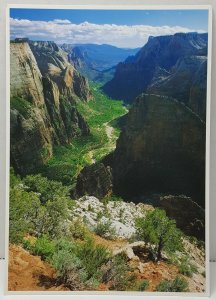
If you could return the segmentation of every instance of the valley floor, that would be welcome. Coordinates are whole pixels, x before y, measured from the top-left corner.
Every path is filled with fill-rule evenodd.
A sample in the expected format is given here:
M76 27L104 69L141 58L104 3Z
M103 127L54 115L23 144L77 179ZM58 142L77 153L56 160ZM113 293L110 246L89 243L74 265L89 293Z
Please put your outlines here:
M88 123L90 130L90 135L77 137L72 139L71 143L65 146L56 146L54 152L54 156L50 159L43 172L44 175L51 179L62 181L64 184L69 185L73 184L82 168L87 165L90 165L100 160L115 149L117 140L120 134L120 129L116 121L128 112L128 111L121 101L111 99L104 94L101 90L100 84L91 82L91 88L93 96L91 100L87 103L77 100L77 107L79 111Z

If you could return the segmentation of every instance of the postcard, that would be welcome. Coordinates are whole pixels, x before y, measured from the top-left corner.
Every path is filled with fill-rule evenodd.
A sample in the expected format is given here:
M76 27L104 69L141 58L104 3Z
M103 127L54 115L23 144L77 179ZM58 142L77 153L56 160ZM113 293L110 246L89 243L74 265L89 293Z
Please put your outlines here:
M8 167L10 171L8 216L8 277L7 288L9 293L98 293L102 294L119 293L139 295L161 294L204 295L209 294L208 237L210 97L211 31L211 9L207 6L114 7L110 6L87 7L39 5L13 6L8 7L8 108L10 156Z

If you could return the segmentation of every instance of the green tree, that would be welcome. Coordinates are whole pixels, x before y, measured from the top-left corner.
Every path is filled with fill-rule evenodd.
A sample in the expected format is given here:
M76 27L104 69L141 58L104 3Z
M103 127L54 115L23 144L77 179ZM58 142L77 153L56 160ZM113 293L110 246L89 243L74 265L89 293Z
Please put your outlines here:
M12 173L11 187L10 190L10 216L9 220L10 224L10 242L15 243L21 242L25 234L29 233L39 237L45 234L53 238L55 238L67 233L67 220L69 216L69 204L71 201L66 195L66 189L60 184L51 181L51 186L49 190L49 182L45 177L45 181L41 176L29 176L32 182L31 188L34 182L38 189L34 191L27 186ZM43 196L38 190L45 192ZM49 195L45 195L46 189ZM38 182L35 181L38 177ZM40 200L42 196L43 201ZM53 188L56 187L56 190Z
M41 206L40 201L38 197L39 196L32 192L27 192L16 186L10 190L10 207L9 228L10 242L15 243L21 242L25 234L30 231L35 229L35 220L37 220L37 216Z
M52 201L47 201L45 208L46 208L44 221L43 228L43 233L47 234L51 237L56 238L56 237L60 237L63 233L66 234L67 220L69 216L67 200L65 197L59 197Z
M162 250L165 250L169 252L173 252L177 250L181 250L183 248L182 239L182 235L180 230L176 228L176 221L172 220L167 217L165 211L160 209L155 209L155 210L147 212L145 218L138 218L136 221L136 229L139 236L147 243L152 244L156 246L156 259L157 261L161 260L162 256Z
M65 197L69 199L69 191L68 187L63 186L61 182L53 181L54 180L49 180L45 177L41 176L43 175L37 174L39 175L32 175L26 176L23 180L24 184L29 188L29 190L40 194L40 199L42 204L45 204L48 200L52 201L60 197Z
M15 185L16 186L21 183L21 180L19 175L16 175L14 170L11 166L10 169L10 186L12 189Z

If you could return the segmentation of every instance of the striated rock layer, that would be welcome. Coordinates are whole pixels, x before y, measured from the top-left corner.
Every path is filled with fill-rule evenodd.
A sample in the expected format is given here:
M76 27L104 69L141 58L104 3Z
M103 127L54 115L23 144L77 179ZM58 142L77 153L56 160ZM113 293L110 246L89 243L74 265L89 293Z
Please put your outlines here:
M89 133L89 128L85 121L76 108L76 99L80 98L86 101L90 98L90 93L87 81L81 76L67 60L67 55L52 42L30 42L30 47L28 43L24 42L22 43L11 43L10 48L10 61L11 67L10 84L11 106L11 161L14 168L21 174L27 174L44 165L52 155L53 149L53 145L68 143L73 137Z

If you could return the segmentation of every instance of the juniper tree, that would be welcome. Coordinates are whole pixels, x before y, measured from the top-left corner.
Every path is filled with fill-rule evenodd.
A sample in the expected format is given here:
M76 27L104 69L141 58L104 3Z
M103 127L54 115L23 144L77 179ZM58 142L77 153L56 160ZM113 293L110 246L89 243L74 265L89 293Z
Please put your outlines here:
M136 221L136 229L139 236L147 243L155 245L156 249L156 260L158 261L162 259L162 249L167 251L172 252L179 250L181 250L183 246L182 241L182 234L180 230L176 228L176 222L168 218L165 211L158 208L152 211L148 211L144 218L138 218Z

